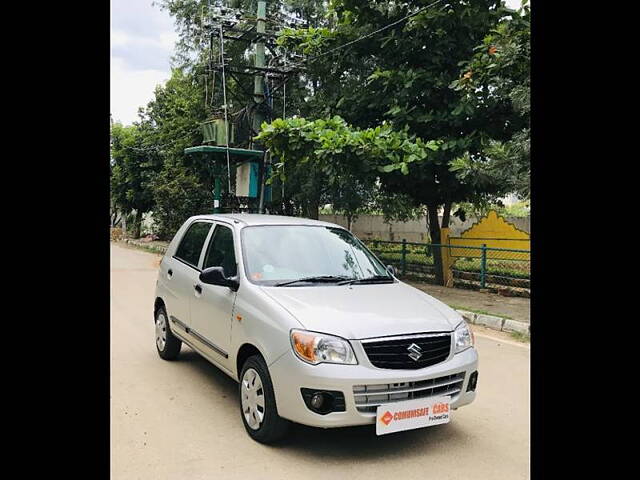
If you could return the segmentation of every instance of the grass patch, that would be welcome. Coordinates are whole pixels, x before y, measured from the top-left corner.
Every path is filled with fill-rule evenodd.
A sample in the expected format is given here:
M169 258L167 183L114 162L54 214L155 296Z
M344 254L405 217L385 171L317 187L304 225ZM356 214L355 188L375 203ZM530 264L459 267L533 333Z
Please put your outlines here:
M509 332L510 336L514 339L521 342L526 342L524 343L530 342L530 336L522 333L520 332Z
M118 243L122 243L126 246L144 251L154 254L159 255L164 255L165 252L163 251L158 247L151 246L132 243L126 242L120 242Z

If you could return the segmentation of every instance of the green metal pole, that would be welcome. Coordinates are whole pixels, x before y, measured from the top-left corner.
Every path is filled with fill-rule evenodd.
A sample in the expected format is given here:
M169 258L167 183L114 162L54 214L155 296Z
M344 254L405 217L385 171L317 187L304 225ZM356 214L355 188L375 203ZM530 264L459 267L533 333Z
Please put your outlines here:
M214 180L214 206L213 213L220 213L221 193L221 180L219 176L216 176Z
M480 278L481 288L485 289L486 283L486 262L487 246L486 244L482 244L481 251L481 267Z
M402 239L402 250L401 271L403 276L404 276L406 272L406 261L407 247L407 243L406 239Z

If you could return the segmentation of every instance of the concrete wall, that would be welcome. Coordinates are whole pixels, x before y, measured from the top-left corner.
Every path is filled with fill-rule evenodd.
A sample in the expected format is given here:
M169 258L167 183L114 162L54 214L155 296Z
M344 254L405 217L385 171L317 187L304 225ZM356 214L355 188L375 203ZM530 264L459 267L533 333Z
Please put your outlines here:
M426 217L422 217L417 220L405 222L397 222L385 223L383 216L371 215L362 215L353 223L351 231L361 239L369 239L373 238L385 240L400 241L404 238L411 242L428 242L426 227ZM477 219L473 218L462 222L456 217L451 216L450 224L451 236L458 236L473 225ZM530 217L521 218L513 217L506 217L507 221L512 223L517 228L530 233ZM347 221L345 217L334 215L320 215L318 219L347 227ZM152 232L153 226L153 219L152 212L143 214L142 231L143 235Z
M428 238L426 226L426 217L422 217L417 220L405 222L395 222L385 223L383 216L369 215L361 215L353 224L351 230L355 235L362 239L366 239L375 238L384 240L401 241L403 238L411 242L427 242ZM476 218L467 218L466 222L461 222L458 218L452 216L450 222L451 236L457 236L469 228L476 222ZM506 217L507 221L513 223L515 227L524 231L530 233L530 217L521 218L513 217ZM320 215L319 219L325 221L341 225L347 228L347 221L345 217L334 215Z

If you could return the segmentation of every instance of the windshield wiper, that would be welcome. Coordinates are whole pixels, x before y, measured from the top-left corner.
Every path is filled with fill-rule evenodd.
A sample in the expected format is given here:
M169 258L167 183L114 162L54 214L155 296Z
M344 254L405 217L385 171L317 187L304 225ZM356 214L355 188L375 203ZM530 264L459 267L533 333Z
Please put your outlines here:
M331 283L340 282L353 279L345 276L321 275L322 276L312 276L284 282L281 282L274 285L276 287L284 286L289 285L300 282L317 283L324 283L322 282Z
M374 276L358 279L349 279L339 282L339 285L343 285L347 284L351 285L356 284L365 284L372 283L370 284L379 283L394 283L394 278L389 276L383 275L374 275Z

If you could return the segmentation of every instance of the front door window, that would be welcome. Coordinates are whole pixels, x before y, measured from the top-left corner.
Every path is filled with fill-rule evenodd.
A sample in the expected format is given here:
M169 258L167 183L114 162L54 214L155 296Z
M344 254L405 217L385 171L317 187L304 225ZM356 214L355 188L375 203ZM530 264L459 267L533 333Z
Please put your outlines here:
M205 257L203 269L211 267L223 267L224 271L226 277L234 277L237 273L237 266L234 246L233 233L231 229L225 226L217 225L215 229L207 251Z

